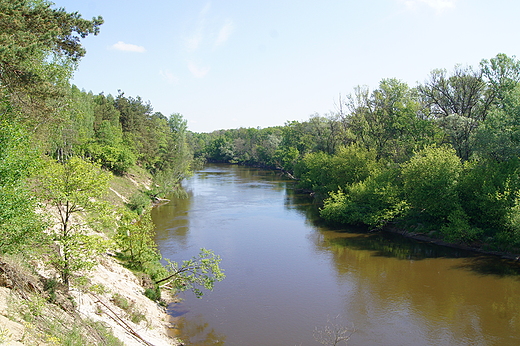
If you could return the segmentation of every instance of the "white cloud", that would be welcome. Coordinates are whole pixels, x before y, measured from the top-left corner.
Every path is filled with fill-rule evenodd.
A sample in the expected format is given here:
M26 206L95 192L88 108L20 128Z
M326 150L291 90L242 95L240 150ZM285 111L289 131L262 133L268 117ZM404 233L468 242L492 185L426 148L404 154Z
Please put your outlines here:
M199 13L195 31L190 36L185 39L186 43L186 47L189 52L192 52L198 49L200 45L204 38L204 32L206 25L206 17L211 7L211 2L208 2L202 9Z
M188 68L191 73L197 78L202 78L206 76L210 69L209 67L201 67L190 61L188 63Z
M123 51L135 52L142 53L146 52L146 49L144 47L131 44L124 43L123 41L120 41L115 44L111 46L111 48L116 50Z
M199 16L202 18L206 17L205 16L209 11L211 7L211 2L207 2L205 6L203 8L199 13Z
M216 41L215 40L215 45L218 46L226 42L234 30L234 25L232 21L228 19L224 25L221 28L218 34Z
M179 80L180 79L169 70L160 70L159 73L163 79L167 81L169 84L173 84L178 82Z
M186 42L187 50L190 52L197 50L201 43L203 39L202 30L199 30L191 36L189 37L185 40Z
M438 12L441 12L445 10L450 9L455 7L456 0L401 0L408 8L413 9L417 8L420 5L425 5L430 7Z

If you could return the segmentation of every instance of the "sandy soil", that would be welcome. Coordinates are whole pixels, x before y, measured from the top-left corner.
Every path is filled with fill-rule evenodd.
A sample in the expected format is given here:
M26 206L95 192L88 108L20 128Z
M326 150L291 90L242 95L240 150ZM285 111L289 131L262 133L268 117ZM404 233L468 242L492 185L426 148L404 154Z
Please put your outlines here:
M128 345L144 345L143 340L155 346L170 345L180 345L177 341L167 336L167 332L169 325L169 318L164 308L144 296L144 290L133 273L116 262L116 260L107 255L103 258L90 275L92 284L96 284L105 288L107 292L103 294L82 293L78 291L71 292L78 304L78 311L89 318L96 321L102 321L111 327L115 336ZM133 311L143 314L146 319L137 324L129 320L128 313L115 305L111 300L115 292L124 297L132 307ZM124 322L118 321L118 317L124 318ZM135 336L133 332L137 333L142 340Z

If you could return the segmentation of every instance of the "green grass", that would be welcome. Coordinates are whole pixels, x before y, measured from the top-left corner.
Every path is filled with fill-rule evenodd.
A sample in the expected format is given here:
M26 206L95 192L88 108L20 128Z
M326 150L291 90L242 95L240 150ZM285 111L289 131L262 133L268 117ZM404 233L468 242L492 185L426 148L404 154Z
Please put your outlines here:
M109 186L120 195L124 197L128 202L132 196L137 194L141 191L144 191L151 181L151 174L144 169L138 166L133 166L125 176L113 176ZM105 200L117 206L125 206L125 201L114 192L110 190L106 196ZM136 185L133 181L134 181L138 184Z

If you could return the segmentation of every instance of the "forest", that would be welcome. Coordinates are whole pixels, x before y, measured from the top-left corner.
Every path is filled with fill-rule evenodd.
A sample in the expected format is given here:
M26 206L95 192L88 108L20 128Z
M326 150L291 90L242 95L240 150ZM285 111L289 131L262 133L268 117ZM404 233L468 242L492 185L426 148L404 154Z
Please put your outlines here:
M193 155L188 142L187 121L179 114L163 115L139 97L128 97L121 91L115 96L86 92L71 84L73 74L86 51L81 43L82 39L99 33L104 18L84 19L78 12L70 13L48 1L18 0L0 0L0 286L10 288L22 296L10 316L33 327L23 335L28 343L38 343L47 337L46 344L122 344L113 338L106 327L80 318L75 309L74 299L69 293L71 289L100 295L106 291L90 282L88 274L108 254L140 277L145 296L161 304L166 304L161 298L161 289L174 291L191 290L197 296L225 277L219 266L220 257L203 248L198 255L181 263L163 260L154 241L154 227L150 213L154 199L179 190L179 185L199 164ZM147 318L134 310L117 293L113 293L113 300L125 308L133 323ZM114 188L132 185L131 178L147 181L129 197L121 196ZM64 316L41 312L50 304L70 314L70 326ZM0 330L0 343L8 341L12 333L2 326Z
M397 79L382 79L374 91L365 86L356 87L350 95L340 100L336 110L326 115L313 114L307 121L288 121L284 126L265 128L244 128L192 134L189 139L195 156L209 161L234 163L279 169L297 179L299 188L312 193L320 205L320 216L332 224L365 225L370 229L398 228L451 242L468 244L477 247L502 251L517 251L520 244L519 173L520 125L520 61L499 52L495 57L482 60L478 66L455 65L452 70L433 69L422 84L412 87Z
M382 79L374 90L362 85L338 101L335 110L327 114L314 114L304 121L287 121L284 126L216 130L210 133L196 133L189 130L187 120L179 113L166 115L154 110L152 104L138 96L128 96L120 89L116 95L86 91L70 83L74 72L86 52L80 40L100 32L104 18L83 19L79 13L69 13L45 1L21 0L0 0L0 259L22 254L24 264L36 259L56 275L45 283L46 300L55 302L58 285L66 292L71 287L85 286L84 273L96 266L98 256L111 251L125 266L147 277L146 297L160 302L160 289L191 290L199 297L225 276L219 266L220 257L203 248L197 257L182 263L164 262L154 242L154 226L150 214L152 202L173 192L182 195L181 182L206 162L239 164L279 170L294 180L297 188L313 196L324 221L337 225L361 225L369 230L393 228L480 248L514 253L520 250L520 60L502 53L481 61L478 66L457 65L451 70L435 69L418 85L410 86L398 79ZM105 198L116 178L132 179L137 173L151 178L149 188L136 191L124 205L115 205Z
M501 53L475 66L456 65L452 70L434 69L420 85L412 87L397 79L382 79L375 90L360 85L339 102L334 111L324 115L314 114L305 121L287 121L284 126L220 130L209 133L190 132L182 114L163 115L138 96L94 94L71 84L71 78L85 52L80 39L98 34L103 21L101 17L85 20L81 15L54 8L46 1L2 0L0 8L0 254L28 253L37 249L59 273L61 282L67 285L77 272L92 267L94 254L105 251L109 245L72 224L73 217L88 212L89 227L96 229L115 229L112 239L131 267L148 272L156 281L171 275L156 266L161 257L153 245L153 224L147 211L151 200L180 189L180 182L206 161L248 165L280 170L296 180L299 188L312 194L320 204L320 217L333 224L364 225L371 229L398 227L444 240L504 251L516 251L520 246L520 61ZM152 189L134 194L124 209L112 210L100 198L108 188L111 177L128 175L136 167L153 176ZM59 227L49 231L49 220L41 213L42 205L49 205L57 210Z

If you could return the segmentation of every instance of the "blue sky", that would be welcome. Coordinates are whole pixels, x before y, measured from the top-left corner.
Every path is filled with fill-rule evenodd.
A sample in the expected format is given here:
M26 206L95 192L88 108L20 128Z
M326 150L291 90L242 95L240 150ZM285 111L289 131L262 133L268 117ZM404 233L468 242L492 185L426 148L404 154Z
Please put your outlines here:
M413 86L425 80L432 69L443 68L450 70L457 64L475 65L500 53L518 57L520 48L520 31L518 27L520 0L322 0L318 1L298 0L203 0L124 0L54 0L57 7L63 7L70 12L78 11L85 18L101 15L105 21L98 36L90 36L83 41L87 54L81 61L73 81L79 88L98 93L117 95L120 88L126 95L150 101L155 110L167 115L180 112L188 122L189 129L196 132L243 127L265 127L279 125L291 120L305 121L314 113L325 114L336 111L339 98L352 93L355 86L364 84L374 89L382 78L397 78Z

